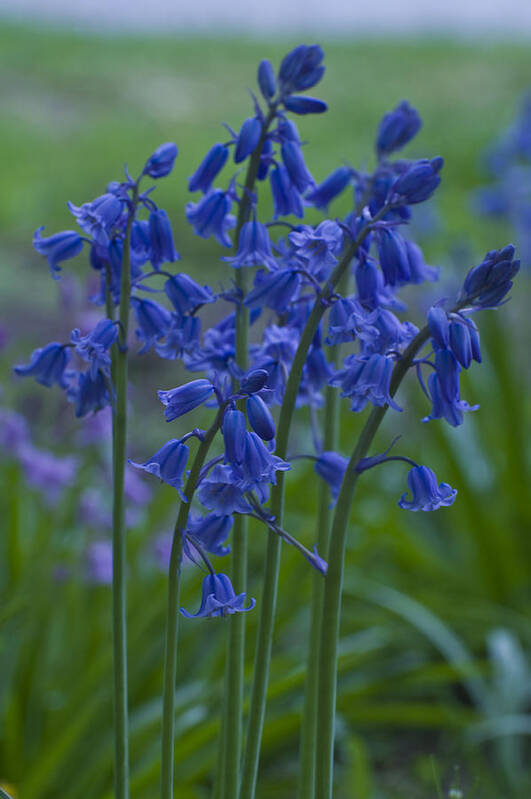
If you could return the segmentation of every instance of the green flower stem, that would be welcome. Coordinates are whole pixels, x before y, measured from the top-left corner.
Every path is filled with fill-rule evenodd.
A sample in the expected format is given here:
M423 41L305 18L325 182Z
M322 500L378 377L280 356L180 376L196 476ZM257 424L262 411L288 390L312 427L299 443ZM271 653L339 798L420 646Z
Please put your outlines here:
M223 705L222 734L219 745L223 748L222 783L220 799L234 799L238 795L242 741L243 696L245 640L245 614L233 614L228 623L228 628L225 682L225 695ZM235 230L234 245L237 251L242 226L249 220L251 209L251 196L255 187L262 149L270 125L274 118L276 106L270 110L263 126L261 137L250 159ZM234 518L232 553L232 581L237 593L246 591L247 575L247 543L248 521L247 516L238 514ZM241 303L236 306L236 339L235 358L239 367L244 370L248 367L249 331L249 310ZM243 299L248 289L248 275L245 267L236 270L236 284ZM241 400L238 404L240 410L245 411L245 401Z
M318 699L317 695L321 616L324 590L322 575L315 573L313 578L305 688L303 714L302 713L298 799L313 799L315 790L315 759L317 736L317 715ZM332 513L330 488L324 480L319 480L319 487L316 537L317 551L322 554L328 551ZM335 451L337 447L339 423L339 391L328 385L325 398L323 433L323 451ZM339 345L333 348L332 362L337 369L341 349Z
M332 799L333 783L333 757L337 670L337 656L346 533L355 489L359 475L354 469L360 459L366 456L376 433L388 409L387 405L373 408L362 430L347 467L336 506L331 532L328 556L328 571L325 580L319 653L318 712L318 728L316 766L316 799ZM430 336L426 326L417 334L395 365L390 386L390 395L394 396L401 382L411 365L416 354Z
M130 212L126 227L121 275L121 288L119 312L120 328L118 340L113 348L112 363L112 373L116 395L113 410L113 575L112 585L114 708L115 763L115 799L128 799L129 793L128 689L127 682L126 575L124 476L126 455L128 358L127 345L129 320L131 283L130 272L130 245L131 231L138 199L138 184L133 188Z
M249 718L242 772L242 782L239 799L254 799L261 741L264 719L277 592L281 541L273 532L269 532L264 571L264 582L255 656L255 666L250 701ZM324 287L319 293L302 333L289 375L277 427L276 454L283 459L286 455L290 428L301 378L307 355L321 320L326 310L328 299L346 272L360 245L368 234L373 224L389 211L385 205L376 216L362 228L356 239L348 245L344 254ZM271 491L271 511L279 527L283 524L284 490L284 472L277 472L277 483Z
M180 568L183 548L182 535L186 527L192 501L203 465L212 442L220 426L225 405L221 406L212 425L207 431L196 453L184 491L188 501L180 503L179 510L173 534L169 571L167 620L165 646L163 704L161 769L161 799L173 799L175 701L175 690L177 659L178 622L179 616L178 609L180 589Z

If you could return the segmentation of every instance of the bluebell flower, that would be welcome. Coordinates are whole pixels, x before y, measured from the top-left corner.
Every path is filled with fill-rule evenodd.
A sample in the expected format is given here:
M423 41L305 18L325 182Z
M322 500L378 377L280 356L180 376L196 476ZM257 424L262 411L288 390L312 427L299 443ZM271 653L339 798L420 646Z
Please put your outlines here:
M446 483L437 484L437 478L432 470L424 466L414 466L408 474L408 484L411 494L412 500L406 500L406 493L404 493L398 503L401 508L413 511L433 511L439 508L452 505L458 492Z
M179 387L164 391L160 389L157 393L160 400L165 407L165 417L168 422L173 420L185 414L201 405L211 396L214 391L213 385L207 379L198 379L185 384Z
M458 362L464 369L468 369L472 361L481 362L481 357L479 335L477 328L474 322L455 313L451 318L449 326L449 347Z
M224 547L223 545L227 538L233 525L233 517L229 515L219 516L213 513L202 517L190 514L187 527L187 532L196 538L204 549L210 553L219 556L224 556L230 553L230 547Z
M234 162L239 163L243 161L254 151L258 144L262 133L262 125L259 119L255 118L250 118L245 120L241 128L236 144L234 155Z
M86 336L81 336L79 329L72 330L71 341L75 346L76 353L84 360L90 364L91 377L94 379L99 368L107 375L109 375L111 362L108 352L118 335L118 329L116 323L109 319L104 319L99 322L94 330Z
M459 393L459 378L460 366L452 352L447 349L442 350L437 350L435 354L435 367L438 378L439 384L444 395L448 401L452 401Z
M90 371L78 374L78 379L77 386L73 384L68 387L67 392L67 399L74 404L76 417L80 418L91 412L96 413L110 404L111 400L108 384L102 371L100 369L93 378Z
M279 70L278 79L282 93L287 94L294 90L302 91L312 87L322 79L325 69L321 63L324 58L324 53L321 47L317 45L299 45L284 57Z
M390 310L382 308L375 308L370 318L370 328L361 336L363 355L375 352L384 354L390 351L395 351L400 349L402 345L409 343L419 331L417 327L409 321L401 322Z
M235 219L230 213L232 202L228 194L219 189L215 189L206 194L198 203L187 203L186 208L186 218L193 228L196 235L206 239L213 235L223 247L231 247L232 243L228 234L228 230L232 229L236 223Z
M446 312L441 306L432 306L429 310L427 315L428 325L432 339L436 347L440 349L446 349L449 345L449 320Z
M159 450L144 463L138 463L131 460L127 461L135 468L140 469L154 475L162 481L175 488L184 502L188 501L183 492L183 477L188 459L189 455L189 448L178 439L172 439L164 444Z
M76 219L80 227L88 234L101 244L107 244L113 230L118 223L122 214L124 202L112 193L105 193L91 202L86 203L79 207L70 202L67 203L69 209Z
M428 379L428 391L432 401L433 406L430 414L422 419L423 422L443 418L453 427L457 427L463 423L463 413L477 410L479 405L471 406L465 401L460 399L459 391L452 397L448 397L445 390L441 384L440 378L437 373L432 373Z
M68 230L53 235L49 237L42 237L41 232L44 228L43 226L34 231L33 246L37 252L47 258L51 274L54 279L58 279L58 274L61 270L60 263L76 256L82 251L83 245L83 240L77 232Z
M281 152L282 160L290 178L292 185L302 194L310 187L315 185L314 179L306 167L302 150L298 142L293 140L285 140L281 146Z
M379 260L386 284L393 286L398 284L407 282L410 277L409 261L404 239L395 231L391 229L381 229L379 233L378 252Z
M205 194L210 192L214 180L223 168L229 155L229 150L227 146L218 142L210 149L197 169L189 179L188 187L190 192L201 191Z
M185 273L180 273L173 276L167 280L164 286L165 292L178 314L183 315L188 312L193 311L202 305L215 302L212 290L207 286L201 286Z
M249 599L250 604L246 607L243 606L247 599L247 595L243 593L236 595L229 577L223 574L209 574L203 579L202 590L202 598L199 610L194 614L189 613L185 608L180 609L181 614L188 618L213 617L224 616L253 609L256 603L254 598Z
M282 164L271 170L270 177L270 183L274 206L274 220L281 216L295 215L301 219L304 215L304 210L301 195L291 182L289 175L286 169Z
M272 99L276 92L276 87L274 70L270 61L265 59L259 63L257 78L259 87L264 98L268 101Z
M266 370L262 369L252 369L241 378L240 389L241 393L251 395L260 392L265 386L267 382L268 374Z
M514 259L515 249L513 245L508 245L500 250L492 250L487 253L481 264L471 269L467 275L457 300L463 304L467 304L479 308L492 308L500 305L512 286L512 282L520 267L520 261Z
M155 342L154 348L158 355L164 359L173 360L177 358L182 358L184 353L194 353L199 347L201 328L201 321L198 317L192 316L182 316L178 314L172 314L172 321L170 326L167 330L163 341L159 340Z
M309 350L303 371L297 399L297 405L306 404L316 407L321 407L323 402L323 397L320 390L325 386L333 375L334 371L331 365L328 361L322 347L317 344L313 344Z
M424 159L419 160L397 178L390 188L390 201L394 204L415 204L427 200L433 193L440 183L441 179L439 174L444 162L440 156L430 160Z
M375 312L368 312L353 298L344 297L337 300L332 306L329 316L329 328L326 343L331 346L352 341L356 338L363 340L372 338L379 335L378 331L373 322L377 318Z
M395 410L400 411L402 410L394 401L390 395L390 384L393 368L393 359L388 356L375 354L360 357L355 355L348 356L345 360L343 369L337 371L329 382L334 386L340 386L342 390L341 396L351 398L351 409L356 412L363 410L369 401L376 406L388 405Z
M409 268L409 282L415 284L419 284L425 281L433 282L438 280L440 270L436 267L429 266L425 262L421 248L413 241L406 239L404 241L406 250Z
M55 383L63 389L67 387L65 376L65 371L71 357L71 353L69 349L63 345L57 342L52 342L42 348L37 349L32 353L29 364L15 366L14 370L16 374L23 377L30 376L34 377L38 382L45 386L50 387Z
M392 291L392 288L384 284L384 278L382 273L371 258L363 257L356 266L355 271L356 286L358 291L358 299L361 304L369 309L373 309L379 307L390 307L400 310L405 310L404 304L396 298Z
M130 243L131 247L131 261L135 266L140 267L148 261L152 259L152 239L150 229L150 223L146 220L140 220L136 219L132 222Z
M343 241L343 232L338 224L330 220L324 220L315 228L304 226L290 233L288 237L295 250L295 254L306 261L309 271L313 272L320 281L328 276L333 267L337 264L337 254L341 252Z
M225 447L225 462L235 465L241 463L244 456L245 450L246 418L242 411L234 409L228 409L225 413L223 418L222 429Z
M142 347L139 351L140 354L147 352L157 341L165 336L172 323L172 315L168 310L158 303L151 300L143 300L136 297L131 297L131 304L139 327L135 332L140 341L144 342Z
M278 269L269 273L259 272L256 277L254 287L245 298L244 303L248 308L268 307L280 314L286 310L299 290L301 279L299 273L292 269Z
M216 379L235 376L234 370L235 348L235 314L233 312L205 332L203 344L204 345L185 357L186 368L191 371L205 371L210 374Z
M161 178L170 174L173 169L175 160L177 156L178 152L176 144L171 142L167 142L159 146L153 153L147 161L144 168L143 173L155 179Z
M228 262L235 268L261 266L265 266L269 269L276 269L277 265L272 253L271 241L266 226L253 219L243 225L240 233L238 249L236 256L223 256L222 259Z
M249 422L254 431L259 435L262 440L267 441L274 439L275 433L275 424L272 415L267 406L261 397L255 394L247 398L246 405L246 411Z
M149 216L149 230L151 242L151 254L150 258L155 270L158 270L163 263L168 262L174 262L180 259L179 253L175 250L171 225L170 221L166 212L162 209L152 210Z
M379 159L403 147L415 136L422 126L422 121L416 109L409 105L408 101L402 101L394 110L385 114L380 123L376 143L376 148Z
M259 436L254 432L246 432L245 437L245 447L242 461L234 470L239 476L242 481L242 491L257 490L261 501L263 503L268 496L261 491L261 483L276 483L276 472L290 470L290 464L269 451Z
M322 100L315 98L306 96L294 95L290 95L284 99L284 105L286 109L296 114L301 115L326 112L327 108L327 104Z
M217 464L200 483L197 490L197 495L200 502L207 508L222 516L237 513L250 513L252 509L244 494L241 482L235 474L232 466Z
M281 404L289 373L290 367L298 345L299 335L297 330L287 326L280 327L276 325L269 325L264 332L263 340L261 345L252 347L253 367L266 370L268 374L266 389L272 393L268 395L268 401Z
M306 200L319 209L325 209L333 199L343 192L345 188L349 185L352 175L352 170L347 167L340 167L333 172L320 184L314 189L306 195Z
M325 451L320 454L316 460L314 468L317 474L328 483L333 499L337 500L343 479L348 463L348 459L333 451Z

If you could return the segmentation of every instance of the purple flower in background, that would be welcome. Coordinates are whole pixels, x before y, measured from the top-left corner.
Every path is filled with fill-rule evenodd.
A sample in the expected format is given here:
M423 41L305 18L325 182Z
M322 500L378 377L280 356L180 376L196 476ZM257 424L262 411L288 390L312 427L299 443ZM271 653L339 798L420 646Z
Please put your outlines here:
M69 349L63 345L57 342L52 342L42 348L36 350L32 353L29 364L15 366L14 370L17 375L23 377L32 376L40 383L46 387L50 387L55 383L65 390L67 386L65 371L71 357L71 353Z
M164 391L160 390L157 393L160 400L165 407L165 417L168 422L173 420L203 404L214 392L214 387L207 379L198 379L176 388Z
M401 508L413 511L431 511L436 510L440 507L444 507L452 505L457 494L457 490L451 488L450 484L445 483L437 484L437 479L433 471L427 467L423 466L415 466L410 471L408 475L408 484L412 497L411 501L406 499L406 494L403 494L398 504Z
M176 158L178 154L178 149L175 143L168 142L159 146L153 153L147 161L144 168L143 173L155 179L165 177L170 174L173 169Z
M286 310L298 291L301 283L301 275L294 269L277 269L268 273L260 272L256 275L254 288L246 295L244 303L247 307L252 308L268 307L280 314Z
M27 482L41 492L47 504L54 507L60 500L65 489L73 484L76 479L79 466L79 459L73 456L58 456L50 452L38 449L29 443L18 446L17 455L24 471Z
M172 314L172 321L170 326L167 330L163 341L157 341L154 346L156 353L162 358L170 360L183 357L184 353L194 353L199 347L199 343L201 328L201 321L198 317L192 316L181 316L178 314Z
M30 443L30 435L27 422L24 416L14 411L4 409L0 409L0 448L4 451L9 453L16 454L20 448Z
M76 256L82 251L84 239L75 231L66 230L48 237L42 237L41 232L44 228L43 225L35 231L33 242L33 246L37 252L47 258L50 268L51 274L54 279L58 279L58 274L61 270L59 264Z
M229 153L228 147L221 143L216 143L209 151L195 172L189 179L188 187L190 192L201 191L205 194L211 190L213 181L222 170L227 160Z
M223 616L251 610L256 604L255 599L250 598L248 607L244 607L247 597L245 593L236 595L230 579L225 574L209 574L204 578L202 586L202 600L199 610L193 615L183 608L180 609L181 614L188 618L212 617Z
M182 490L183 486L183 477L189 454L189 448L178 439L172 439L164 444L156 453L144 463L139 463L129 460L130 465L154 475L177 490L182 500L186 502L187 500Z
M86 560L86 572L88 581L93 584L98 585L111 585L113 574L113 563L112 542L109 540L98 540L90 543L85 554Z

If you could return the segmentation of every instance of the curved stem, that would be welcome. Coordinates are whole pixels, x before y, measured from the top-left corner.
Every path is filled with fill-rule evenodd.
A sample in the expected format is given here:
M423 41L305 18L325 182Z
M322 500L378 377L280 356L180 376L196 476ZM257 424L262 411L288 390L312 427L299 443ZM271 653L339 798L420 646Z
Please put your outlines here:
M360 473L356 471L357 464L367 454L376 433L388 409L387 405L373 408L362 430L347 467L337 502L332 526L328 556L328 569L324 589L320 645L318 695L318 730L316 766L316 799L331 799L333 787L333 755L336 694L337 656L346 533L355 489ZM390 388L390 395L394 396L403 378L412 364L415 355L428 339L429 331L426 326L414 338L394 367Z
M124 492L124 480L126 453L128 356L127 345L130 304L131 279L130 270L130 245L131 231L138 199L138 185L134 185L132 192L131 206L125 233L121 274L121 287L119 311L120 333L113 349L112 374L115 381L115 403L113 407L113 530L112 537L113 559L113 573L112 586L114 710L115 763L115 799L128 799L129 791L128 710L127 665L125 513ZM107 292L107 310L110 311L109 292Z
M220 426L224 407L221 406L212 425L207 431L197 450L184 491L188 501L181 502L173 534L169 571L167 621L165 647L163 705L161 774L161 799L171 799L173 795L175 700L175 687L177 660L178 610L180 587L180 565L182 557L183 534L186 529L191 503L198 483L201 470L212 442Z
M281 540L270 531L267 548L264 571L264 585L255 654L255 667L250 701L249 720L242 772L240 799L254 799L261 739L264 719L278 581ZM385 205L378 214L364 226L354 241L348 244L346 251L327 282L317 297L302 334L289 374L278 422L276 454L285 459L292 418L299 386L307 354L328 304L328 299L348 268L360 245L368 234L372 225L389 211ZM284 500L284 472L279 472L271 493L271 512L278 524L282 527Z

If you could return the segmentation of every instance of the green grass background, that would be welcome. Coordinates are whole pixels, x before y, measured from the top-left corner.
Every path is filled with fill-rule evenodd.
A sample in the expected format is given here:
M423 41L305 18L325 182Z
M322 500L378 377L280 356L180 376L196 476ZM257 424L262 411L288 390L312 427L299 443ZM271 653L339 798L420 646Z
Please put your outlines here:
M441 478L460 490L455 506L433 514L407 514L395 506L406 476L399 468L372 472L362 481L352 516L346 573L340 668L336 798L341 799L415 799L447 795L452 786L481 799L529 796L530 670L530 539L525 437L528 417L526 354L528 278L521 275L512 303L480 320L485 361L465 376L463 396L482 407L456 431L441 423L420 424L428 408L413 380L400 394L408 412L389 416L377 443L383 448L399 432L403 452L432 466ZM73 326L82 291L64 280L62 305L46 265L31 248L32 230L44 223L48 233L72 226L65 200L80 203L97 196L127 161L133 175L159 142L175 139L181 151L173 175L157 188L158 202L170 212L183 270L216 286L229 275L215 243L194 238L185 220L186 180L213 142L224 139L223 120L236 128L250 112L246 87L254 89L256 64L264 56L276 63L298 39L279 41L92 36L3 25L0 33L2 189L0 193L0 313L9 338L0 356L5 403L27 413L36 443L65 453L75 448L76 425L57 394L11 380L10 365L53 337L65 337ZM2 461L0 564L0 775L21 799L110 799L112 791L111 676L108 589L88 586L81 577L82 554L87 541L102 534L79 521L75 507L81 488L106 479L95 453L89 452L80 482L57 508L48 509L8 458ZM479 155L514 115L520 95L531 84L531 55L527 45L439 40L377 40L325 41L327 74L315 92L330 104L327 115L300 120L307 164L318 181L343 161L371 167L375 129L382 114L404 97L420 109L425 125L406 155L446 157L443 180L434 205L441 219L432 235L418 234L430 262L443 265L449 286L487 250L505 244L514 234L504 226L476 218L471 209L470 191L485 182ZM161 673L165 581L149 554L155 534L170 527L176 496L161 486L143 521L128 532L133 798L157 797ZM258 797L282 799L294 796L311 574L296 553L285 551L280 581L278 618ZM176 754L179 799L208 797L216 755L223 658L223 622L182 622ZM169 436L153 390L179 384L179 366L146 358L135 363L133 392L132 455L151 453ZM315 483L311 471L299 463L288 478L288 529L310 545L314 539ZM264 533L252 528L250 592L260 603ZM348 453L362 420L344 410L341 451ZM196 605L200 577L195 569L185 579L183 605ZM303 417L293 435L294 451L308 447L307 420ZM247 670L251 673L257 613L249 614ZM57 563L67 566L79 579L55 580ZM63 270L84 277L83 259ZM413 297L410 317L418 322L422 313ZM347 210L342 200L331 208L335 216ZM264 220L270 206L263 191Z

